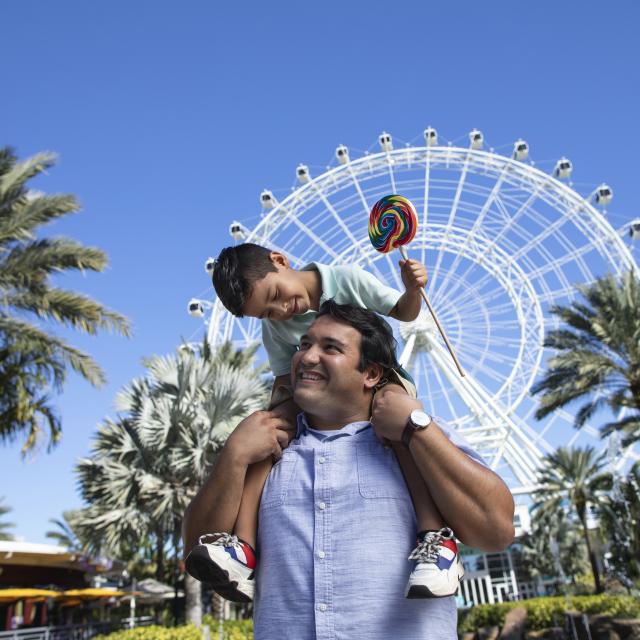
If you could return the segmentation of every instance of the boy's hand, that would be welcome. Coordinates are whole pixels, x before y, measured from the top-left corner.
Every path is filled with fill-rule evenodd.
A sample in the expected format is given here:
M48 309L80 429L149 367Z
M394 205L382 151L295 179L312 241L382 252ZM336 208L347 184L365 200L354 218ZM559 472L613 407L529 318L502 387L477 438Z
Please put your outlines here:
M391 388L378 398L379 391L374 397L371 422L377 436L383 441L400 442L411 412L416 409L422 409L421 402L411 397L401 389L397 392L392 388L399 385L386 385Z
M225 447L238 463L248 466L272 456L277 460L282 456L282 449L287 447L291 438L295 433L291 423L273 411L257 411L241 421L229 437Z
M406 291L411 292L418 292L419 289L424 288L427 282L428 278L426 267L418 261L413 259L407 260L400 260L399 263L401 271L401 277Z

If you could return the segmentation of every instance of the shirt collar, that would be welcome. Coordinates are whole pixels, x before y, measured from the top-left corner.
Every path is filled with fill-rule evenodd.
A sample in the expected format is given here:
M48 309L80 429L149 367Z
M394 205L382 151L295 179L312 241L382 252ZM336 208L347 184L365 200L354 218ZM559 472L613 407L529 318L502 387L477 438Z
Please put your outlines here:
M297 417L297 428L296 439L310 433L322 440L333 440L341 437L354 435L372 426L369 421L357 421L348 424L339 429L333 430L317 430L309 426L305 413L301 412Z

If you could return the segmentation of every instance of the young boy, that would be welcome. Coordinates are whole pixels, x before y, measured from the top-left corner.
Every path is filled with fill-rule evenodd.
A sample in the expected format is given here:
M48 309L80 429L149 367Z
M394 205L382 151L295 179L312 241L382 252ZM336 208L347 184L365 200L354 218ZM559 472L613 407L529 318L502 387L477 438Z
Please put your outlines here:
M401 260L400 264L404 293L389 287L359 267L351 265L329 266L313 263L300 270L293 269L284 254L250 243L224 248L214 266L213 283L217 294L223 305L236 316L253 316L261 319L263 341L275 379L269 409L293 421L299 411L293 402L290 384L290 363L301 337L312 323L321 304L330 297L340 304L351 303L405 322L414 320L420 312L422 299L419 291L427 283L427 272L422 264L414 260ZM233 536L222 533L206 534L185 560L187 571L197 579L211 584L219 594L231 600L252 601L254 586L255 551L261 493L272 466L271 459L251 466L246 477L243 495ZM452 532L444 523L408 450L401 443L393 447L415 505L418 528L418 545L409 558L418 561L409 578L405 595L409 598L427 598L453 595L463 572ZM378 390L374 399L386 393L409 393L415 397L415 388L409 374L401 371L389 373L387 384Z

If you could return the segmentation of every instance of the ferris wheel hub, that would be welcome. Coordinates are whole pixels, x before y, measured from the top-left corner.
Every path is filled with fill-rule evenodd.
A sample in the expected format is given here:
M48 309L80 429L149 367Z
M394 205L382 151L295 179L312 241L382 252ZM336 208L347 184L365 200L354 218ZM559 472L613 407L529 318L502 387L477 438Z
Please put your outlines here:
M433 340L438 338L438 330L432 317L423 308L415 320L411 322L404 322L400 323L399 331L402 339L405 343L413 336L412 340L414 347L426 351L430 350Z

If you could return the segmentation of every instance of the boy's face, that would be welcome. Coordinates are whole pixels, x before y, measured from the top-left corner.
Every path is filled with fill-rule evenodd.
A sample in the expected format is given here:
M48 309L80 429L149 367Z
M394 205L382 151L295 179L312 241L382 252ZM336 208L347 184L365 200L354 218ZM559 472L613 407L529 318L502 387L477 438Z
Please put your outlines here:
M310 296L298 271L291 268L285 255L273 251L270 258L278 271L269 273L263 278L254 282L251 294L245 303L243 310L244 315L259 318L266 318L277 321L287 320L293 316L305 313L311 308Z

